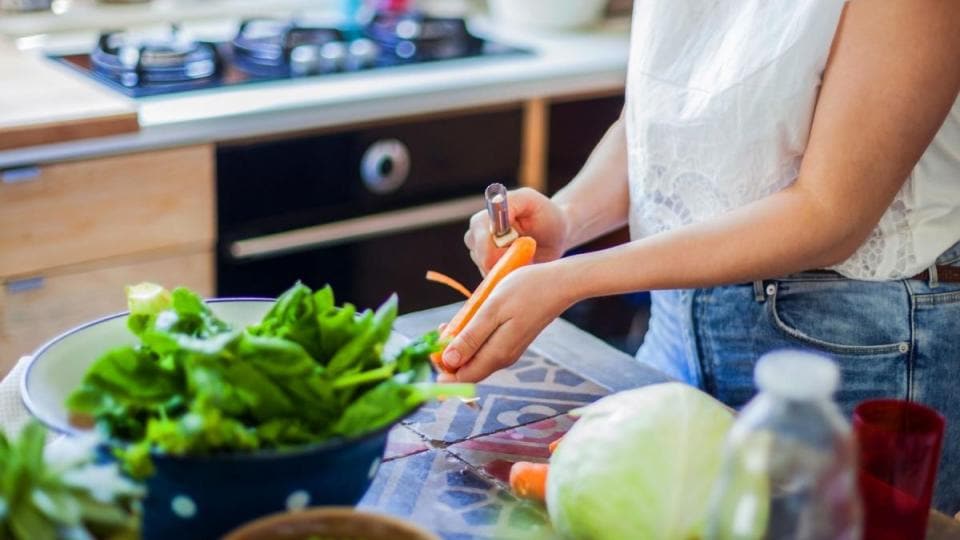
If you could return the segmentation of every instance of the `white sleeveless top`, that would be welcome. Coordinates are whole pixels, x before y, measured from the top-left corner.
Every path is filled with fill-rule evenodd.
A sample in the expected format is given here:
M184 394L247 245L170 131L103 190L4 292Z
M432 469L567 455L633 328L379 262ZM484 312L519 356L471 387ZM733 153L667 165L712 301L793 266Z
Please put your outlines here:
M638 238L716 216L781 190L796 179L807 142L822 75L844 3L840 0L635 0L626 108L631 208L631 237ZM938 255L960 240L960 100L867 241L848 259L833 269L848 277L869 280L888 280L912 276L934 263Z

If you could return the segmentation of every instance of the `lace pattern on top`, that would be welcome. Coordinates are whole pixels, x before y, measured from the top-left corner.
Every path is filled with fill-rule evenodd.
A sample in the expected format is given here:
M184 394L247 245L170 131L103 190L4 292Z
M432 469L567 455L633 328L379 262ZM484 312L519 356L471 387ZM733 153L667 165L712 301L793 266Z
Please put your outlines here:
M709 219L784 189L796 180L809 134L821 78L844 1L800 2L793 0L746 0L703 3L699 0L637 0L635 7L626 114L631 206L630 218L631 236L638 238ZM897 279L916 273L917 261L911 224L911 183L909 179L866 241L849 259L832 268L848 277L871 280Z

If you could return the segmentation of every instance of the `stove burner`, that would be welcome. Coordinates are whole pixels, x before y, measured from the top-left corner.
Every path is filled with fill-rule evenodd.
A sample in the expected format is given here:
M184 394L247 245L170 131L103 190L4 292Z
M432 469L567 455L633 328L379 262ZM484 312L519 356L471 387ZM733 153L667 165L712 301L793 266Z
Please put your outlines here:
M231 40L212 43L188 39L174 27L165 35L151 37L136 33L108 32L102 33L93 52L57 56L53 58L129 96L139 97L160 95L308 76L315 76L456 58L501 56L511 54L529 54L525 50L481 39L469 33L464 20L428 17L419 12L401 11L382 11L358 27L330 28L303 18L296 20L251 19L242 23Z
M272 75L283 76L289 75L291 70L290 62L292 58L298 56L303 58L306 54L293 55L294 51L303 47L309 47L314 56L319 54L319 50L329 44L342 42L343 34L338 29L300 25L295 21L284 21L269 19L251 19L243 22L232 42L235 59L243 69L256 74L268 76Z
M128 34L117 32L102 33L90 58L93 70L127 87L159 85L171 85L205 81L217 75L220 68L220 60L214 44L185 39L174 29L167 38L146 38L138 39Z
M381 13L374 17L366 28L366 34L384 50L386 63L390 64L455 58L480 54L483 49L483 41L469 32L463 19L430 17L416 12L400 13Z

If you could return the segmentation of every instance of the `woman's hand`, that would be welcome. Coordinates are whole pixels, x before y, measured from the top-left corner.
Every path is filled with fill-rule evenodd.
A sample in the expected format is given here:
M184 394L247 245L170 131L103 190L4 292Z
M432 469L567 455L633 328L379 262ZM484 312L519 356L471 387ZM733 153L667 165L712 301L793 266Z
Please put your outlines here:
M537 252L535 262L549 262L562 256L566 248L567 220L562 209L549 198L530 188L522 188L508 193L511 226L522 236L532 236L537 242ZM489 218L485 210L472 216L469 229L463 239L473 259L484 276L505 251L505 248L497 248L491 238Z
M478 382L495 371L513 364L542 330L577 300L561 268L555 264L545 263L531 265L517 269L500 282L469 323L446 348L442 359L446 367L457 370L453 375L441 374L440 380L467 382Z

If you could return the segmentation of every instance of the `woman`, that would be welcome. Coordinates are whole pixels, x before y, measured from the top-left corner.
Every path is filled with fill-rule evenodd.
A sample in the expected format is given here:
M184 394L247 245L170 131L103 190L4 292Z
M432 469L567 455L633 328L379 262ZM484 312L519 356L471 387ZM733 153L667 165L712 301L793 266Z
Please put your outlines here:
M577 177L551 200L528 189L511 193L512 221L519 232L539 240L538 264L518 270L502 282L466 328L449 346L442 359L460 381L476 381L515 361L538 333L572 304L585 298L643 290L654 290L651 326L637 357L738 407L753 395L752 365L763 352L780 347L806 347L823 351L839 361L844 382L837 398L846 410L865 397L892 396L926 402L949 418L936 501L942 511L960 511L960 281L960 210L960 3L955 0L830 0L803 2L792 0L636 0L626 106ZM482 272L503 253L491 244L485 215L476 215L464 240ZM633 241L611 249L559 259L565 251L629 222Z

